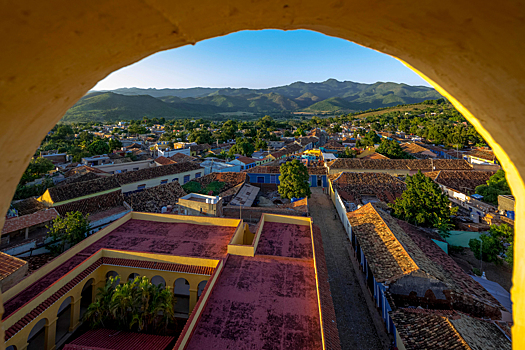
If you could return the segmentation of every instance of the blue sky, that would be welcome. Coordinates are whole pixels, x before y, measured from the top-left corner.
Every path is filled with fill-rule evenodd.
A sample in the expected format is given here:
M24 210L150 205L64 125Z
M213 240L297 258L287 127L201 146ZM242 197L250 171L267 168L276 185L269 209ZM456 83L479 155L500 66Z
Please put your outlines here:
M134 64L113 73L96 85L94 90L103 90L124 87L157 88L220 87L234 87L263 88L290 84L296 81L313 82L325 81L330 78L366 83L373 83L379 81L390 81L429 86L426 82L399 61L389 56L344 40L305 30L287 31L271 30L243 31L203 41L196 44L154 54Z

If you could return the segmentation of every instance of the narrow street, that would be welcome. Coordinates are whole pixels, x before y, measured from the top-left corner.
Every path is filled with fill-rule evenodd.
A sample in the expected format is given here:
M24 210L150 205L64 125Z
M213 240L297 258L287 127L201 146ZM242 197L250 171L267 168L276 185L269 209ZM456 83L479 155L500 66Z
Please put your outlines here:
M381 341L370 313L376 310L370 310L356 275L347 247L349 243L343 226L338 218L334 220L337 212L329 196L323 194L321 188L312 188L312 195L309 205L314 224L318 225L321 229L330 285L342 349L384 349L385 345ZM385 340L386 334L382 334Z

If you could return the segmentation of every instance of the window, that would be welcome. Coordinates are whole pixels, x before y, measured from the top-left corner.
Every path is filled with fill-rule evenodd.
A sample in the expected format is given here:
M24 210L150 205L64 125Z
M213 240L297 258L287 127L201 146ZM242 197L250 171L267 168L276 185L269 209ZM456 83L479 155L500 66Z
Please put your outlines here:
M120 171L123 173L127 172L127 169L124 169Z
M199 172L195 174L195 178L197 178L201 177L201 172Z
M164 179L166 180L161 180L161 184L167 184L168 183L168 179Z
M183 182L184 184L190 181L190 175L186 175L184 176L184 180Z
M142 185L138 185L137 188L139 190L145 189L146 188L146 184L140 184Z
M264 177L260 176L258 176L257 179L257 183L264 183Z
M135 171L139 170L138 166L137 168L133 168L133 171Z
M276 183L277 176L275 175L271 175L270 180L271 183Z
M179 179L177 178L175 178L171 181L173 182L177 181L178 183Z

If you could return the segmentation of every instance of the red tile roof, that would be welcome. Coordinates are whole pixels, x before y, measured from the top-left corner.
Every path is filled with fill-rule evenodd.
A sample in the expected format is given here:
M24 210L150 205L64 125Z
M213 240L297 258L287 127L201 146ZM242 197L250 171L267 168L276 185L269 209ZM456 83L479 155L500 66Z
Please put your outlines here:
M251 164L257 162L252 158L241 156L238 157L236 159L239 161L245 164Z
M99 329L95 330L89 330L70 343L64 346L63 350L96 350L164 350L175 338L173 337L130 332L112 330L110 329Z
M444 170L437 172L433 172L425 174L430 177L436 182L449 188L453 189L462 193L471 194L475 193L475 188L480 185L484 185L495 172L489 171L463 171Z
M50 209L38 211L32 214L17 217L6 219L4 226L2 230L2 234L5 234L18 231L27 228L54 220L59 215L57 211L53 208Z
M392 202L404 192L406 188L406 184L395 177L385 173L360 173L345 172L337 174L339 175L336 179L332 180L333 187L345 200L359 204L363 204L362 199L363 196L374 195L380 200L386 203Z
M454 160L448 159L439 159L433 160L427 159L423 160L419 159L370 159L366 160L351 158L339 158L329 163L329 167L332 169L349 169L393 170L420 170L424 171L439 170L472 170L472 168L465 160L461 159Z
M162 165L166 165L178 163L175 161L170 159L163 156L161 156L157 158L156 157L155 162Z
M18 258L12 256L4 253L0 252L0 280L1 280L7 277L24 265L28 263L27 262Z
M115 191L108 193L64 204L54 207L63 217L68 212L80 211L84 215L89 214L91 215L108 210L116 207L123 206L124 198L121 191Z

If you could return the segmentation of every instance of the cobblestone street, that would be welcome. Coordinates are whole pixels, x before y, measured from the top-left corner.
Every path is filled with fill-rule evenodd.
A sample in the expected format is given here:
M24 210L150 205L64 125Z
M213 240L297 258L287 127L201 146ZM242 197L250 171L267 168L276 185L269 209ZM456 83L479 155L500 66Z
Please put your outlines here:
M328 270L330 287L332 295L342 349L385 349L386 334L382 334L383 343L379 336L364 295L362 290L347 249L348 243L347 237L339 218L334 219L337 213L335 208L329 197L322 193L322 188L312 188L312 197L310 201L310 210L314 223L321 228L326 261Z

